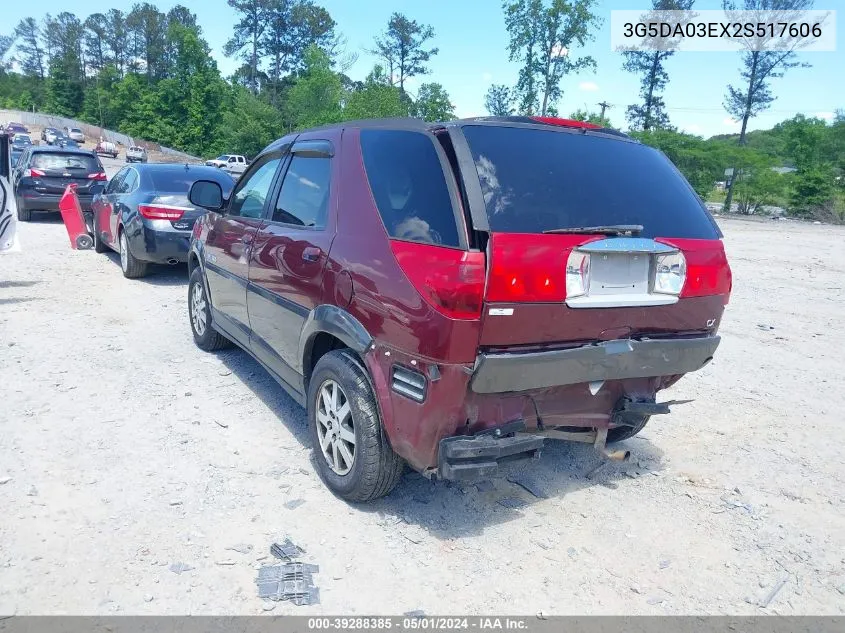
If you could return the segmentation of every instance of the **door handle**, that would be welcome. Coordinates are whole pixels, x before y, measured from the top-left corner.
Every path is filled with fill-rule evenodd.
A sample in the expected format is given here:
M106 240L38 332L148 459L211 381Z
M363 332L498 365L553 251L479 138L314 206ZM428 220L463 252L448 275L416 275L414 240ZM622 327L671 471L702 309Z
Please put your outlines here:
M311 262L315 262L319 260L321 254L321 250L317 247L306 247L302 253L302 259Z

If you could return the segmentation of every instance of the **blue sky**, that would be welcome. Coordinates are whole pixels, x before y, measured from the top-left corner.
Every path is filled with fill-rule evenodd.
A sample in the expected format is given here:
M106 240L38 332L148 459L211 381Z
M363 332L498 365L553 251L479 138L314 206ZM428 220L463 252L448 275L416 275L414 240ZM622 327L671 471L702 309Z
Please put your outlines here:
M412 91L423 81L437 81L445 86L460 116L484 115L483 98L490 83L514 84L519 67L507 61L507 36L500 1L485 0L315 0L328 9L348 43L348 50L359 52L359 59L347 74L361 80L377 61L363 50L372 46L373 37L384 29L393 10L435 28L433 45L441 49L430 65L430 75L412 80L408 87ZM683 130L704 136L739 131L739 125L729 119L721 104L729 82L739 82L740 55L736 53L678 53L666 63L671 80L664 95L672 123ZM594 42L572 54L590 54L597 60L597 70L565 78L562 83L564 94L557 107L564 116L579 108L597 109L596 104L604 100L615 106L607 112L615 126L625 127L624 109L638 98L638 79L621 70L622 56L610 50L610 10L646 8L651 0L603 0L597 12L604 18L604 26L598 31ZM777 98L770 110L751 121L750 129L767 128L799 112L829 118L837 108L845 108L845 44L838 44L836 52L802 53L801 60L810 63L812 68L792 70L772 83L772 92ZM228 75L239 63L224 56L221 49L231 33L235 15L224 0L183 0L195 13L222 71ZM20 18L69 10L81 16L115 7L129 10L133 2L125 0L93 2L77 0L40 0L32 5L8 2L2 12L1 33L9 33ZM816 0L816 9L838 9L837 32L843 33L844 0ZM695 9L719 9L721 0L696 0ZM178 2L174 0L152 0L164 12Z

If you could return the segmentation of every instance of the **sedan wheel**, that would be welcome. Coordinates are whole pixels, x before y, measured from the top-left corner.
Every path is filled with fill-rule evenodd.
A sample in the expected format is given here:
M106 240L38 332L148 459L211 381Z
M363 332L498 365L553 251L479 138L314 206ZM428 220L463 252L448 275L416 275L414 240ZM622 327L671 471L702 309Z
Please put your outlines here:
M125 233L121 233L120 238L120 257L121 267L125 275L128 270L128 246L126 237Z
M316 406L317 432L320 449L325 460L333 472L339 475L346 475L353 467L355 456L355 434L350 405L346 395L338 383L333 380L325 380L318 391Z

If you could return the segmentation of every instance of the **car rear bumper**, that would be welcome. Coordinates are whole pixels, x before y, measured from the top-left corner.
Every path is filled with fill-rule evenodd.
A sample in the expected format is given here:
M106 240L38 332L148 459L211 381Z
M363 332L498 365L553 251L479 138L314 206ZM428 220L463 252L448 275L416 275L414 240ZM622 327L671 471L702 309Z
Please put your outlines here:
M598 381L677 375L699 370L711 360L721 338L715 335L691 338L629 340L615 340L569 349L521 353L483 353L478 356L470 383L471 390L480 394L515 392Z
M156 230L144 225L139 232L129 235L131 252L137 259L153 263L187 263L191 235L190 231Z
M62 194L45 194L29 190L19 191L19 197L24 203L26 208L30 210L59 211L59 204ZM90 212L94 195L78 195L81 207L83 211Z

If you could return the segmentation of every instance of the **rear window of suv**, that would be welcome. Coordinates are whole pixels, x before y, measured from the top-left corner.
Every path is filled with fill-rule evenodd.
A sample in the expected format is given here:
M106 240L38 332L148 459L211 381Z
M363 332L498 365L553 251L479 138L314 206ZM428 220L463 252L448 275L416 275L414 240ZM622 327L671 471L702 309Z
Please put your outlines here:
M97 159L93 156L89 154L59 153L33 153L30 163L31 168L43 170L83 170L89 173L102 172L103 168Z
M460 244L455 214L445 177L433 140L423 133L404 130L362 130L360 136L364 163L371 190L384 224L390 236L397 239L459 248Z
M607 225L643 225L642 236L713 239L719 237L718 230L685 180L666 157L657 150L642 144L590 134L512 127L469 125L462 128L472 153L485 201L490 227L493 232L540 233L546 230Z

